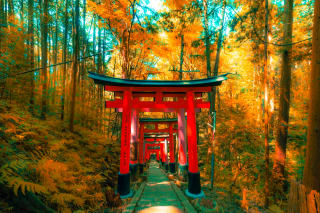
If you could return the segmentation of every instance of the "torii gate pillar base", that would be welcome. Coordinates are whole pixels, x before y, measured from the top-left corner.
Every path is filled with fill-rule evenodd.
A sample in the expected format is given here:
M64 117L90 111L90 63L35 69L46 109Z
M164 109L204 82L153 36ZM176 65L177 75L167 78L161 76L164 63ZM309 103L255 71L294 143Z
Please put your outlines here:
M176 164L174 163L170 163L169 165L170 169L170 173L175 173L176 171L176 167L175 169Z
M187 180L188 167L187 163L186 165L183 165L179 164L178 167L178 176L180 180L185 181Z
M138 165L139 164L130 164L129 166L130 170L130 173L134 176L135 176L138 168L137 169Z
M142 174L143 174L144 168L144 164L139 164L139 173Z
M167 173L169 170L169 164L167 163L165 163L165 169Z
M202 190L201 191L200 178L200 174L199 172L197 173L188 172L188 189L186 191L186 195L190 197L195 199L196 198L200 198L205 197L205 196Z
M124 174L120 174L119 172L118 177L118 192L120 196L121 199L124 199L129 198L133 196L133 192L130 189L130 173Z

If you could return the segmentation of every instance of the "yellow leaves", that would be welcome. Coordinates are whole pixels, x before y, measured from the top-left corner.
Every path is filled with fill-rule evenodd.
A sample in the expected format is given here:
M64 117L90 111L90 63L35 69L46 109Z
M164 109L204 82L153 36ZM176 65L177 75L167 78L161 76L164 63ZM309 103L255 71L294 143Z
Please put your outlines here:
M47 194L48 192L47 188L39 184L27 181L22 180L24 179L18 178L13 178L8 180L8 185L13 188L14 193L17 197L19 188L24 196L27 190L28 191L35 193L42 194Z
M188 0L166 0L165 3L165 5L174 10L181 10L185 5L190 3L192 1Z
M68 203L73 204L79 207L83 207L85 203L85 200L72 194L68 193L56 193L51 197L51 201L61 206L66 206L67 204Z

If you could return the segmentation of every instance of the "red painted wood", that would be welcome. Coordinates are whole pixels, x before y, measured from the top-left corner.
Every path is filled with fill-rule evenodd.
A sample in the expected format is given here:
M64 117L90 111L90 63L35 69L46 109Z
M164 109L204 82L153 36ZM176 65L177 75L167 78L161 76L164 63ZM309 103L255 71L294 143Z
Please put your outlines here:
M121 143L120 164L120 174L128 174L129 172L130 149L130 143L131 123L131 111L130 102L132 98L131 93L130 91L125 91L124 93L123 106L122 120L121 139Z
M142 164L143 164L144 160L143 159L143 152L144 136L144 125L142 122L140 125L139 141L139 163Z
M145 138L144 140L148 142L159 142L164 141L164 140L169 138L169 135L168 137L164 137L158 138L154 139L156 138Z
M128 87L114 86L106 85L105 87L105 91L114 91L118 92L128 90L126 91L139 92L170 92L174 93L181 92L210 92L212 87L211 86L203 87Z
M150 93L142 92L134 92L133 94L133 98L150 97L156 97L156 93L154 92L148 92ZM162 97L170 97L185 98L186 96L186 94L181 92L179 93L174 93L162 92ZM197 92L199 93L195 93L195 95L198 99L198 97L202 97L203 92ZM122 97L122 92L115 92L115 96Z
M138 153L139 149L138 138L138 128L137 130L138 122L138 117L139 115L136 109L132 109L131 120L131 128L130 141L131 145L130 152L130 164L137 164L138 160Z
M163 143L160 143L160 157L162 162L164 162L164 158L163 147Z
M145 128L144 133L168 133L170 131L167 127L166 129L160 129L156 130L152 129L146 129ZM176 129L171 130L173 131L173 133L177 132L179 130Z
M196 173L198 172L198 167L197 148L197 137L196 132L197 134L196 125L195 107L194 98L194 93L192 92L188 92L187 95L188 106L187 111L187 127L188 147L189 167L189 172Z
M141 111L149 112L155 111L155 112L159 111L160 112L164 111L168 112L177 111L181 108L187 108L187 101L183 100L175 102L164 101L162 102L146 101L134 100L132 104L132 108L138 109ZM108 108L122 108L123 106L123 100L116 100L112 101L106 101L105 105L107 109ZM201 100L197 100L195 104L195 108L210 108L210 102L203 101Z
M169 134L170 150L170 163L174 163L175 161L174 150L174 146L173 133L172 124L170 124L169 129L170 129Z
M180 110L178 113L178 129L179 147L179 164L182 165L186 165L187 163L187 157L186 155L187 151L185 136L185 111L184 109L180 109Z

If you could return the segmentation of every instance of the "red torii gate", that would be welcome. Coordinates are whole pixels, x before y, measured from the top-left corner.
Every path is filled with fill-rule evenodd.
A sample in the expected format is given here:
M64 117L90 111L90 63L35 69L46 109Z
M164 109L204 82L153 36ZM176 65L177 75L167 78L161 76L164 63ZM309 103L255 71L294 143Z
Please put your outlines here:
M167 152L167 140L169 137L169 135L166 136L168 137L162 137L158 138L152 137L147 137L145 138L143 143L144 145L144 150L148 149L146 148L147 144L152 143L150 142L157 143L159 147L160 145L160 156L162 164L162 165L166 164L165 165L166 170L169 170ZM141 156L143 165L144 165L145 161L145 156L148 155L144 153L142 157ZM143 171L143 167L140 167L140 173L144 172Z
M93 79L96 84L104 85L106 91L110 91L115 93L115 100L111 101L106 101L106 108L118 108L122 113L122 128L121 143L120 166L120 170L118 178L118 191L121 198L126 198L132 196L132 192L130 189L130 175L129 171L130 153L131 119L133 110L149 112L178 112L184 109L187 113L187 128L188 150L188 159L189 163L188 172L188 188L186 194L192 197L202 197L203 193L201 189L200 180L200 174L198 170L196 117L195 108L210 108L210 102L201 100L202 93L210 92L213 86L221 85L223 81L227 79L226 75L222 75L205 79L181 81L138 80L133 80L114 78L90 72L89 77ZM154 101L146 101L139 99L142 97L152 97ZM163 99L166 98L178 99L178 101L168 101Z
M161 145L159 144L153 144L148 143L144 144L146 145L146 159L148 160L150 159L150 155L151 153L155 153L156 154L156 158L158 162L159 160L159 156L161 151L159 146ZM155 147L158 148L160 149L155 149ZM152 148L152 149L149 148L153 147Z
M139 159L143 159L143 139L147 134L151 134L162 133L169 134L169 138L170 148L169 147L170 153L170 171L171 173L175 173L175 165L174 150L173 133L176 133L178 130L174 128L174 125L178 123L177 122L178 120L174 118L172 119L161 119L145 118L141 118L139 119L140 129L140 134L139 155ZM147 124L151 124L155 125L155 129L149 129L145 128ZM164 129L159 129L159 124L164 124L169 126L168 128ZM140 168L142 167L141 162L143 161L140 161Z

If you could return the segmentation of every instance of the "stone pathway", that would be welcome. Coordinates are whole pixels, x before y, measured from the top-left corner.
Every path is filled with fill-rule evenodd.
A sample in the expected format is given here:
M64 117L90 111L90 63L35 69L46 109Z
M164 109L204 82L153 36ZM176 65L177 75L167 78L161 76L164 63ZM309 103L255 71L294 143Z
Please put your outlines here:
M171 213L182 213L180 212L197 213L193 207L183 193L174 183L169 181L166 174L159 168L159 164L155 161L151 161L149 167L147 174L147 182L142 183L139 188L136 192L130 203L122 213L132 213L136 212L147 213L164 213L162 212Z
M159 168L159 164L155 161L151 161L150 164L147 178L148 182L147 182L141 197L137 203L135 210L137 212L143 209L158 206L173 206L182 210L184 209L179 199L174 191L171 186L170 182L164 172Z

